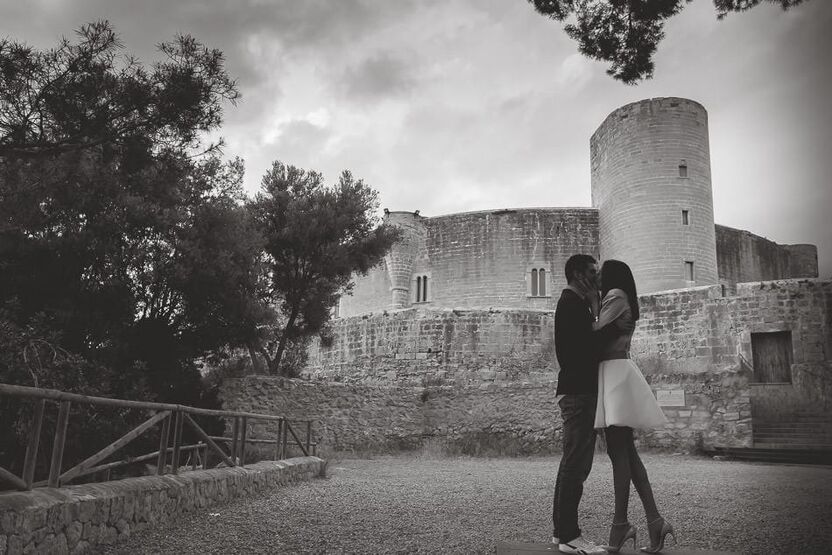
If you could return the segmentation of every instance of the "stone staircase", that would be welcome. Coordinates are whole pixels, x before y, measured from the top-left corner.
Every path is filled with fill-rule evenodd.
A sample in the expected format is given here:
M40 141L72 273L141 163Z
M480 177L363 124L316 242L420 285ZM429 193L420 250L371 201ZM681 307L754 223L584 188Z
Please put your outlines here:
M798 412L789 419L777 422L754 421L753 426L753 448L717 448L718 453L738 459L773 462L832 465L832 413Z
M753 426L753 439L754 447L774 449L810 449L832 450L832 414L806 413L797 413L793 418L783 422L755 422Z

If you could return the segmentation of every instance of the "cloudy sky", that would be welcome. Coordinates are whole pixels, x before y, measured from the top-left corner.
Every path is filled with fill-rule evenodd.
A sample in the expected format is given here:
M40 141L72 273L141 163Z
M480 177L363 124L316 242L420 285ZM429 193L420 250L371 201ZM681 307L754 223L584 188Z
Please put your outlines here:
M589 137L609 112L628 102L656 96L681 96L700 101L709 112L715 222L747 230L781 243L815 243L819 249L821 276L832 277L832 64L832 1L812 0L786 13L768 4L717 22L711 1L696 0L669 22L656 59L656 77L638 86L626 86L607 77L604 64L582 58L559 24L537 15L526 0L246 0L224 1L192 0L0 0L0 35L41 47L51 46L85 22L110 19L129 51L148 63L158 56L154 45L185 32L226 53L228 73L237 78L243 97L236 107L228 106L222 133L227 142L226 154L246 160L246 187L253 193L273 159L322 172L331 182L346 168L380 192L381 205L392 210L418 210L428 216L475 210L518 207L590 205Z

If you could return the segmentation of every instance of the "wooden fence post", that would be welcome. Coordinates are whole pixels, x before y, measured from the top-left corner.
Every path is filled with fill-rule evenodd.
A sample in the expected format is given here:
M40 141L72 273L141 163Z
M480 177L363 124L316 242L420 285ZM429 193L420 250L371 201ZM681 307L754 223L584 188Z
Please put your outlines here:
M45 400L41 399L35 402L34 414L25 456L23 478L27 489L31 489L33 484L41 431L44 411L45 407Z
M48 484L49 487L59 487L62 462L66 437L66 433L70 409L70 401L60 401L58 417L55 431Z
M164 475L165 470L169 440L169 435L171 418L170 415L164 419L160 435L159 453L157 460L157 475Z
M310 453L311 446L312 426L312 421L308 419L307 424L306 443L306 447L307 453Z
M183 424L182 410L175 410L174 433L174 441L172 457L172 474L178 474L180 458L181 439Z
M238 461L238 447L239 425L239 417L235 416L233 420L232 429L232 437L230 457L232 461L234 461L236 465Z
M247 432L247 425L248 419L243 415L241 423L242 427L241 431L240 450L240 458L239 465L244 467L245 463L246 446Z
M281 420L283 429L282 436L282 448L281 446L282 454L281 459L287 458L287 439L289 426L289 422L285 418Z

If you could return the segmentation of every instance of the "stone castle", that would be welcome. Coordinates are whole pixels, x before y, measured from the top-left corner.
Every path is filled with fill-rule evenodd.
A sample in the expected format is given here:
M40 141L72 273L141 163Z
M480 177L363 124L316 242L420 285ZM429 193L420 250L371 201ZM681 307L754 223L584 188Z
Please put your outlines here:
M338 449L419 445L429 438L463 446L498 443L526 453L555 450L561 422L554 402L558 365L553 351L554 309L565 280L563 264L575 252L627 261L636 276L642 312L630 353L655 391L671 424L641 437L646 444L675 448L751 447L784 441L775 431L807 416L827 423L819 428L832 437L832 281L818 279L817 249L812 245L780 245L752 233L714 224L706 109L695 101L679 98L657 98L629 104L610 113L590 141L592 208L503 209L426 218L415 212L386 212L385 219L405 232L381 265L355 280L354 291L342 298L330 331L312 344L303 380L291 382L261 376L229 381L224 390L226 408L308 414L311 409L321 420L323 441ZM809 433L802 443L827 441Z
M591 138L592 208L533 208L484 211L427 218L416 212L386 212L385 220L400 227L406 236L389 252L384 265L357 279L354 291L340 301L339 316L344 317L414 306L430 308L504 308L553 309L566 280L562 270L568 257L576 253L590 253L598 259L620 259L631 265L640 294L699 286L721 284L727 293L735 291L737 282L818 277L817 248L813 245L780 245L748 232L714 224L707 118L704 106L682 98L660 98L629 104L610 114Z

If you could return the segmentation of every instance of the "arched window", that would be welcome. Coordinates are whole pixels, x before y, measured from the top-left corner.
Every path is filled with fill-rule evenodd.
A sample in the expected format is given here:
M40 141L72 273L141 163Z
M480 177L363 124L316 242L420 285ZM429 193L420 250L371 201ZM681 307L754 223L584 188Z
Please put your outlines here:
M543 297L547 296L546 275L546 270L543 268L533 268L530 272L529 283L530 281L530 296L535 297Z
M415 303L421 303L428 301L428 275L420 275L416 277L415 296Z
M538 296L538 269L533 269L531 273L531 296Z

